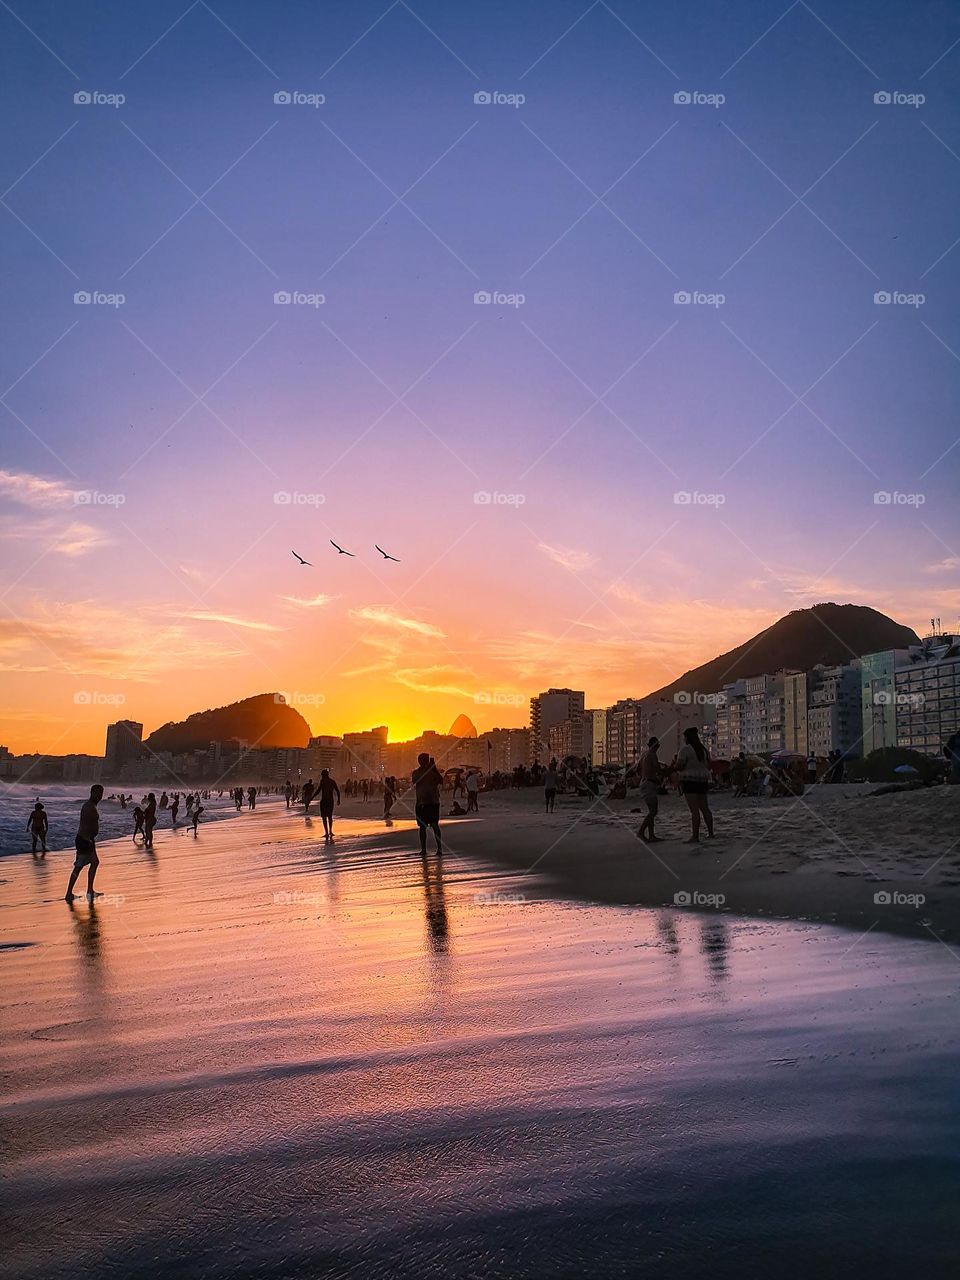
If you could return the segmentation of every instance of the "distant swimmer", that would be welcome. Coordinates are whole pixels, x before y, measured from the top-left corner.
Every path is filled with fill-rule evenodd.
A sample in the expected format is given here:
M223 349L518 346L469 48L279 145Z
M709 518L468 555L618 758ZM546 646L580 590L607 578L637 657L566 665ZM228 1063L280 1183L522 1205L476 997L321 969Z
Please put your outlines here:
M385 560L393 561L399 563L399 559L390 555L383 550L379 545L375 544L375 549L377 549Z
M331 539L330 544L337 550L339 554L353 557L355 554L345 550L337 544Z
M341 794L337 783L329 774L328 769L322 769L318 787L320 798L319 809L324 831L325 838L332 839L333 834L334 797L338 805L341 799Z
M48 827L48 818L44 806L38 798L36 803L28 818L27 827L31 834L32 844L32 853L36 854L38 841L40 842L43 855L47 853L46 838Z
M300 564L308 567L312 567L311 563L307 561L303 558L295 551L291 551L291 554L297 559Z
M99 862L96 849L96 841L99 831L99 815L97 806L103 795L104 788L98 783L91 787L89 799L81 807L78 830L75 840L76 858L69 880L65 898L68 903L73 901L73 888L83 868L88 867L87 897L92 900L94 896L94 882Z

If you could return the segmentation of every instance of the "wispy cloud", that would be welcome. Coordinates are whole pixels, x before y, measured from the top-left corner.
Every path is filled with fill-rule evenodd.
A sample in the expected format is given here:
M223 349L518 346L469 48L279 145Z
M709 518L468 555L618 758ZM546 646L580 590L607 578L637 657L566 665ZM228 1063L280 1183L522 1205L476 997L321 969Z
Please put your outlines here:
M940 561L923 567L923 572L929 574L935 574L953 572L960 570L960 557L956 556L949 556Z
M422 668L409 668L398 670L394 673L395 679L401 684L418 692L444 694L460 697L473 702L476 695L454 682L463 675L460 669L449 666L430 666Z
M578 573L586 571L596 565L598 559L591 553L587 551L557 546L541 542L536 545L540 551L555 563L571 572Z
M319 608L324 606L336 597L320 593L311 599L306 599L284 595L278 598L298 608L305 609Z
M439 627L415 618L406 617L387 607L366 606L362 608L350 611L350 616L359 621L403 632L407 632L433 638L443 638L445 634Z
M74 501L75 489L57 480L52 480L25 472L14 472L0 469L0 495L29 506L44 508L60 505Z
M226 614L203 610L184 611L176 616L194 621L226 624L235 627L264 632L279 632L283 629L272 624L239 617L235 615Z
M58 535L53 547L54 552L73 558L82 555L101 546L111 545L112 541L105 533L91 526L82 523L74 522L69 525Z

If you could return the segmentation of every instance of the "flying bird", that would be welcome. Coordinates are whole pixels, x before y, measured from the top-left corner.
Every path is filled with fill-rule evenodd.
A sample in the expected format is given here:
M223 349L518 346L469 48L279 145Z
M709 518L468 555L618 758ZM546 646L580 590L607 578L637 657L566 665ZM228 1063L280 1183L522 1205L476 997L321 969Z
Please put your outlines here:
M330 543L341 555L354 556L354 553L346 551L332 540L330 540Z
M312 567L309 562L302 558L299 554L292 550L291 552L301 565Z
M393 561L399 563L399 559L390 555L383 550L379 545L375 544L375 548L378 550L385 560Z

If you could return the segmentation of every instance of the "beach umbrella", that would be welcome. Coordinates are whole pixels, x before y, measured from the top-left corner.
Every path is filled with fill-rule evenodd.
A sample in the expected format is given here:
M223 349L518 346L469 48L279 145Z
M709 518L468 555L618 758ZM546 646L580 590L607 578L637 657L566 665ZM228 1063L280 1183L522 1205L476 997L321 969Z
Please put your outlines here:
M914 766L907 764L902 764L895 767L894 772L898 774L917 774L918 770Z

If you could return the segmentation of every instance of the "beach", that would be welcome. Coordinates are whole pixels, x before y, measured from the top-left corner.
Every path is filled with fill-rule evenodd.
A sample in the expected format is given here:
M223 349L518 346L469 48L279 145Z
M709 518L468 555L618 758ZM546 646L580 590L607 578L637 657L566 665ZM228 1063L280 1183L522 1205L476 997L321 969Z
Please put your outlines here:
M482 797L480 818L446 823L447 853L422 860L408 819L386 831L372 804L346 806L333 846L322 841L319 821L268 799L254 812L192 832L160 833L152 856L122 840L102 844L97 904L61 902L70 853L4 859L0 942L4 1011L2 1117L7 1134L8 1237L0 1275L39 1278L114 1275L472 1277L647 1274L764 1276L784 1262L825 1276L894 1274L921 1265L928 1275L951 1275L959 1120L955 1100L957 957L929 936L758 918L732 903L722 911L614 903L618 866L648 853L609 815L585 813L568 838L589 851L589 870L575 872L562 838L534 870L520 863L571 827L572 811L544 821L528 796ZM590 894L570 888L579 874L594 882Z

